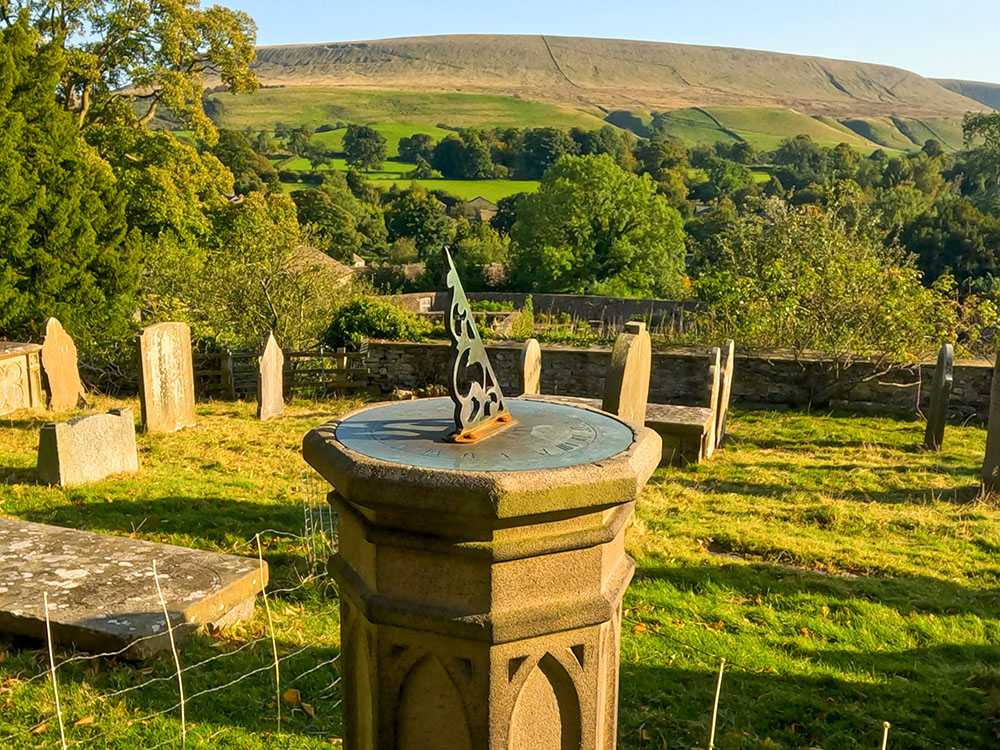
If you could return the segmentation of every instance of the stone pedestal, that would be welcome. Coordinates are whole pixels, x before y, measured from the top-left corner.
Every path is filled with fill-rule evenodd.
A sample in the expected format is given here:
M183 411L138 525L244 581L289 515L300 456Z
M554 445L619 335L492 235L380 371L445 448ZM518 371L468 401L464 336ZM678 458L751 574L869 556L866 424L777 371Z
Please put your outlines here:
M630 426L601 412L549 403L508 399L514 423L509 432L476 444L426 446L400 417L396 432L377 426L394 423L388 411L369 417L367 430L387 455L395 451L400 460L381 460L348 448L352 419L385 406L371 407L312 431L304 441L304 456L336 489L329 498L340 514L340 549L329 565L341 588L345 747L350 749L403 748L407 750L608 750L615 749L621 602L635 565L624 551L624 532L638 492L660 461L660 440L650 429ZM532 424L525 413L534 410L554 415L547 424ZM452 454L466 469L435 468ZM417 465L405 465L403 456L411 452L422 457ZM601 433L602 420L619 431ZM537 442L547 432L552 443ZM548 461L557 453L561 466ZM587 424L572 415L586 414Z

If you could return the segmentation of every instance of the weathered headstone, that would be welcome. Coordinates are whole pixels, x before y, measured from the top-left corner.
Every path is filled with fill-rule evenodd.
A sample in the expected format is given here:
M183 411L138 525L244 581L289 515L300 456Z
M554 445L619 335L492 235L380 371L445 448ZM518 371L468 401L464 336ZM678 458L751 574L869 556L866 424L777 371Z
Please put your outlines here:
M934 451L939 451L942 447L953 380L954 349L952 344L943 344L939 351L931 388L930 403L923 447L927 450Z
M722 362L721 378L718 403L715 408L716 414L716 431L715 435L716 447L720 447L725 437L726 425L731 399L735 360L735 349L733 340L728 338L723 345L721 354Z
M140 398L143 428L149 432L172 432L195 424L195 404L190 329L186 324L177 322L165 322L146 327L138 337L140 388Z
M998 354L992 377L988 423L988 429L983 467L981 476L984 488L988 492L994 491L1000 487L1000 356Z
M708 359L709 363L708 370L708 385L706 397L706 406L713 411L713 417L718 406L721 389L721 352L719 347L713 347L709 349ZM709 426L709 432L706 442L705 459L710 458L714 452L717 445L717 434L718 424L717 419L713 418Z
M86 404L84 389L80 378L77 357L77 350L72 339L55 317L49 317L45 324L45 335L41 351L41 364L49 394L49 408L53 410L64 410L73 409Z
M126 658L140 659L170 647L161 603L152 574L153 560L178 643L201 625L225 626L252 616L255 595L267 584L267 568L254 559L8 519L0 517L0 632L35 638L45 638L44 595L47 591L52 637L56 643L94 652L124 651Z
M258 359L257 384L258 403L257 416L259 420L266 420L280 415L284 412L283 389L283 374L284 356L272 332L268 336L263 350Z
M138 467L134 419L131 409L116 409L108 413L82 416L63 423L47 423L41 428L37 460L37 474L40 481L47 484L69 486L100 480L113 474L136 472Z
M644 424L648 397L651 362L651 341L644 322L631 321L625 324L625 331L617 337L606 376L603 409L620 417L631 424L640 425Z
M40 346L36 344L0 341L0 416L25 408L41 408L44 404L42 393L39 359Z
M540 394L541 354L539 343L535 338L529 338L525 343L522 350L519 388L521 393L525 395L535 395Z

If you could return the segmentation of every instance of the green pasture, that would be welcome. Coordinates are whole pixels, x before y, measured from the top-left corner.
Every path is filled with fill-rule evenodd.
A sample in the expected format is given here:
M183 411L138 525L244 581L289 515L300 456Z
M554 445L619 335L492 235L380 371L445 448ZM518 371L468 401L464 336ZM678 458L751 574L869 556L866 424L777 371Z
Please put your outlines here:
M726 659L715 744L720 749L878 748L884 721L890 721L889 748L995 748L1000 727L1000 502L979 495L978 479L986 431L978 426L949 426L940 455L920 451L923 422L859 416L756 412L735 414L726 446L705 465L657 470L640 497L627 542L638 568L625 598L621 656L619 748L706 748L720 656ZM299 451L303 433L355 405L353 401L293 402L284 417L267 423L253 420L253 404L200 402L197 427L169 435L139 435L140 473L66 490L34 484L38 428L53 416L40 410L0 421L0 512L5 516L250 556L254 535L266 529L298 534L302 529L302 498L322 499L323 483L309 480ZM283 701L279 734L268 626L262 607L250 622L217 635L199 634L181 654L186 673L188 748L253 749L329 747L342 737L336 665L340 647L337 590L324 579L310 581L302 541L264 533L264 556L272 571L272 602L283 689L298 689L297 701ZM166 655L135 664L102 658L59 667L61 709L67 723L67 742L88 747L133 748L180 742L172 659ZM45 653L36 643L0 639L0 747L22 749L60 747ZM96 409L128 406L138 413L138 403L97 398ZM142 689L98 698L140 684Z
M287 86L261 89L252 95L210 94L209 98L221 105L221 113L216 116L216 124L229 128L272 129L277 122L316 127L337 122L373 124L382 123L410 123L414 125L435 126L443 123L451 127L487 126L524 127L550 126L568 129L575 126L593 129L603 126L602 112L593 108L579 109L493 94L367 90L328 86Z

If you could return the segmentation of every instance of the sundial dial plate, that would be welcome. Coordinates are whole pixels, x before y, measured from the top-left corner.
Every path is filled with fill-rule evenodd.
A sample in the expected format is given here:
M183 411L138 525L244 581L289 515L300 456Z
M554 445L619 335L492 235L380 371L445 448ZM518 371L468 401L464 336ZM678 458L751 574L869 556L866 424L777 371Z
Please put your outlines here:
M508 398L506 402L514 423L484 440L471 443L446 442L445 437L455 429L454 405L450 399L440 398L392 403L365 410L348 417L336 427L336 438L344 447L367 457L392 463L423 468L466 471L518 471L556 469L599 461L627 450L633 442L634 434L629 426L610 415L562 404Z

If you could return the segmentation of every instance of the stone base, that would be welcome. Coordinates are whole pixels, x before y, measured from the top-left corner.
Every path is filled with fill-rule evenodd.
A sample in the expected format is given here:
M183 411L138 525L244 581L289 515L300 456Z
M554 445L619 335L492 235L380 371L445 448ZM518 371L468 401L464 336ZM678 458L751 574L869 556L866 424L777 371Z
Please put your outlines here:
M661 466L698 463L711 457L715 449L715 412L711 408L655 404L650 404L647 408L645 425L660 435L662 442L662 453Z
M252 615L255 597L266 583L267 566L262 583L259 560L0 518L0 632L45 639L44 595L47 591L53 642L91 652L112 652L127 648L123 657L139 659L170 647L162 609L152 574L152 562L156 560L160 583L178 644L201 625L227 626Z

